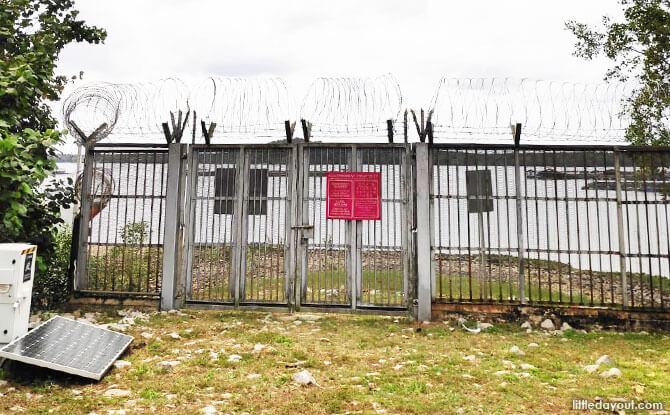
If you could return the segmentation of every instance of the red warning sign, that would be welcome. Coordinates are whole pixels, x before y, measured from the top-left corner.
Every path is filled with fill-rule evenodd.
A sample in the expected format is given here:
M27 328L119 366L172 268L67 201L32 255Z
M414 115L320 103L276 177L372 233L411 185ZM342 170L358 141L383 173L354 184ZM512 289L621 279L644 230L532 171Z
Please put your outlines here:
M327 185L326 200L327 205L326 214L326 219L363 220L381 220L381 174L377 172L326 172Z

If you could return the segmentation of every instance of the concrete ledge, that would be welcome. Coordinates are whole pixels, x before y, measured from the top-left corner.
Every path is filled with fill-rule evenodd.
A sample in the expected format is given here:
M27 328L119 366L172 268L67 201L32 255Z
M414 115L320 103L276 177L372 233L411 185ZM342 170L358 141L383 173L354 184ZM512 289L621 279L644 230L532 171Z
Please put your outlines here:
M102 307L130 307L143 310L159 310L160 302L159 298L132 298L128 297L124 298L121 297L80 296L74 297L68 303L70 307Z
M596 325L609 329L628 330L635 330L670 331L670 311L646 310L617 310L605 308L582 307L576 306L536 306L505 304L444 303L433 303L432 308L432 319L448 318L456 316L468 316L482 321L494 320L520 323L529 320L537 321L550 317L559 328L563 321L576 328L584 328Z

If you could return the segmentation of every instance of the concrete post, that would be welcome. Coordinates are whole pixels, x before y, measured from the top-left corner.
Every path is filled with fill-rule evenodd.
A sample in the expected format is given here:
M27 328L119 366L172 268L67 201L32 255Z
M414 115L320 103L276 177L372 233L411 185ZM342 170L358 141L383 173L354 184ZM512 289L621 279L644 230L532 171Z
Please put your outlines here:
M417 228L417 275L418 281L417 286L418 308L417 318L421 321L431 320L431 313L432 299L431 290L432 258L430 222L430 183L431 179L430 170L429 145L425 143L416 143L416 206Z
M181 220L183 211L182 202L183 185L184 181L182 177L185 171L187 144L171 143L168 150L167 185L164 234L162 279L161 294L161 310L171 310L179 307L177 300L178 288L180 284L181 266L180 262L182 249Z
M84 162L80 202L80 216L77 253L76 270L74 285L75 292L87 289L87 256L89 235L91 207L92 205L91 191L93 187L94 158L94 154L92 150L92 145L86 145L84 153Z

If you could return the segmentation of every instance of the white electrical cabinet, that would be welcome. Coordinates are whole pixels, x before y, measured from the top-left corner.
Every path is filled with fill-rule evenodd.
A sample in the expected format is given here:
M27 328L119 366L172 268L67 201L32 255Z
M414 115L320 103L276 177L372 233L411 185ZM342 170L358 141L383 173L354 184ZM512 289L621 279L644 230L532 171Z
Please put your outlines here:
M0 344L10 342L27 333L29 324L32 289L34 276L36 255L36 245L22 243L0 244Z

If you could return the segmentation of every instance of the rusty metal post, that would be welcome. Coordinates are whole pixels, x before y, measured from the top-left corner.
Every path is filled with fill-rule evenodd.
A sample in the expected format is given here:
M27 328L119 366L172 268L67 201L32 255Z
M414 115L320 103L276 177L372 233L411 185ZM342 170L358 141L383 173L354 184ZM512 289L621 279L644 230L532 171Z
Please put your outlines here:
M618 237L620 265L620 270L622 282L622 292L623 306L628 308L628 294L626 266L626 254L624 236L624 229L622 207L621 183L620 160L620 151L617 149L614 150L615 177L617 213Z
M520 304L525 304L526 300L525 291L525 278L524 263L525 253L523 229L522 197L521 192L521 187L520 148L521 123L517 123L514 130L514 141L515 171L515 188L516 210L517 233L518 249L519 295L520 299Z

